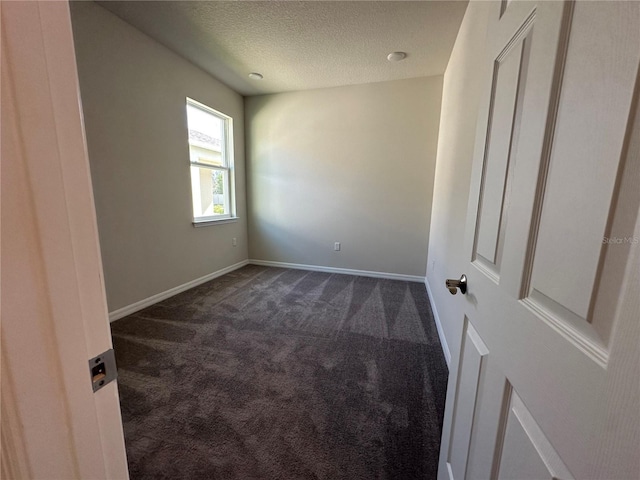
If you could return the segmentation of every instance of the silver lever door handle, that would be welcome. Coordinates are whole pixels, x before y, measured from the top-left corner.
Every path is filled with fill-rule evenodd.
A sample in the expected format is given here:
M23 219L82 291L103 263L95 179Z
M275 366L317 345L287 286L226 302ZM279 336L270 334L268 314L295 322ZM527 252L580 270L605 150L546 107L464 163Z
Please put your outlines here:
M459 288L461 293L465 294L467 290L467 278L464 273L459 280L451 279L447 279L445 283L447 288L453 296L457 293L457 288Z

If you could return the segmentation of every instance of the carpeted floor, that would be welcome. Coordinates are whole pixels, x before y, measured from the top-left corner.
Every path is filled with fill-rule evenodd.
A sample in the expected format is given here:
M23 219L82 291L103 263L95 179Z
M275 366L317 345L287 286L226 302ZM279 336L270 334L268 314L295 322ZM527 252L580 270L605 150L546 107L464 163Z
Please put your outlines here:
M219 480L288 479L374 480L379 479L435 479L447 377L447 371L424 285L416 283L250 265L166 300L112 324L128 460L131 479L212 479Z

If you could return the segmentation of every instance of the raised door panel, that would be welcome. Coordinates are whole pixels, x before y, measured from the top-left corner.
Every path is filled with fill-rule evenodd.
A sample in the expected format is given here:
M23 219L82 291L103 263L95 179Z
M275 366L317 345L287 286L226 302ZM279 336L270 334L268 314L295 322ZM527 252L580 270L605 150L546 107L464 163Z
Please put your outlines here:
M594 318L592 314L602 270L603 244L609 241L608 229L613 217L630 111L640 58L640 6L636 3L579 2L574 5L566 37L563 69L556 95L557 101L547 120L549 132L538 175L527 180L536 184L529 243L525 260L521 296L525 304L538 315L558 328L600 363L606 363L606 345L612 324L612 315Z
M496 282L499 282L502 247L510 194L512 166L512 154L517 144L522 96L524 91L531 41L531 36L535 15L531 14L524 22L514 35L507 40L494 59L489 108L486 115L487 126L484 141L484 154L474 244L473 261L481 270Z
M531 414L515 391L510 390L505 406L502 424L503 428L499 440L493 478L508 480L542 480L549 479L568 480L574 478L571 474L536 422Z
M450 479L466 479L466 471L477 399L479 384L483 366L489 353L488 349L470 322L465 317L465 325L459 365L456 393L454 404L454 418L447 458L447 466Z

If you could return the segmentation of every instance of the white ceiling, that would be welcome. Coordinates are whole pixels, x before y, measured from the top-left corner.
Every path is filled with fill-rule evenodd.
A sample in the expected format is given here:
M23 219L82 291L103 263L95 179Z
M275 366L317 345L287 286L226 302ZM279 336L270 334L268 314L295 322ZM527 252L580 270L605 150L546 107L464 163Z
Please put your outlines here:
M98 1L102 6L167 47L194 63L243 95L250 95L384 81L443 74L468 2L464 1ZM387 54L394 51L407 51L408 57L399 63L386 61ZM249 72L259 72L265 76L261 82L247 78Z

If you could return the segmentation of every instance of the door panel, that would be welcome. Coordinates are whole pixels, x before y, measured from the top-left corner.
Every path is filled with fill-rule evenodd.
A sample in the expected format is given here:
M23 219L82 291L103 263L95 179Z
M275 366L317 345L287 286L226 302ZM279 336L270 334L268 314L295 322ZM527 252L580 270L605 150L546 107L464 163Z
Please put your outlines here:
M93 393L87 360L112 347L111 343L88 161L86 151L68 2L0 2L2 79L2 165L1 169L2 237L1 253L2 283L2 450L0 454L2 474L9 478L56 478L127 479L128 473L116 381Z
M505 207L509 200L511 172L510 163L512 151L517 143L520 107L528 63L529 51L531 40L530 35L534 16L530 16L498 55L494 62L494 68L487 130L485 142L486 150L478 210L478 223L476 229L474 260L496 283L499 279L499 270L507 209Z
M615 187L640 55L640 34L632 6L623 5L615 9L603 3L576 3L573 11L564 69L555 118L548 119L555 124L547 167L542 165L536 201L542 205L539 220L533 219L537 229L528 235L534 239L525 265L524 292L530 306L550 312L554 322L571 324L577 328L584 328L582 323L594 321L589 312L597 277L597 272ZM607 340L609 332L601 331L606 336L601 340ZM577 273L581 281L573 281Z
M541 145L540 154L529 144L518 152L520 162L514 183L520 194L513 202L513 211L521 213L511 225L509 244L505 254L514 267L524 262L523 271L512 270L511 285L521 284L520 292L515 292L528 309L559 332L598 363L606 365L615 303L618 291L598 291L606 265L604 257L607 247L605 242L612 237L610 230L620 178L631 107L640 57L640 37L638 4L579 2L567 8L569 20L559 42L555 86L549 96L550 109L546 117L529 105L525 110L525 120L532 131L545 129L545 134L531 140ZM609 272L606 282L620 285L622 272ZM610 308L594 315L595 306L604 301ZM543 95L530 95L530 101L539 104ZM631 231L633 220L628 220L627 231Z
M460 359L453 363L452 373L457 379L454 401L448 402L444 437L451 439L441 457L440 470L457 479L610 478L595 453L616 439L616 430L611 427L607 405L615 403L616 394L606 386L622 378L640 389L636 364L609 361L625 342L620 333L637 324L637 318L620 314L623 288L629 271L640 267L628 264L640 240L633 234L640 209L638 144L638 74L640 63L640 2L540 2L495 2L488 30L489 51L485 95L479 109L465 243L469 292L452 298L463 302L466 321ZM625 455L614 468L637 477L638 455ZM625 413L640 438L640 421L637 409ZM483 351L471 348L480 337Z
M499 455L497 459L494 478L508 480L517 479L521 480L568 479L573 478L555 450L533 418L516 392L510 389L505 411L506 418L503 419L504 429L498 445Z
M450 478L457 479L465 478L471 435L471 428L475 411L478 386L483 366L489 353L488 349L469 321L466 318L458 372L459 374L454 405L454 423L450 439L449 454L447 462L447 466Z

